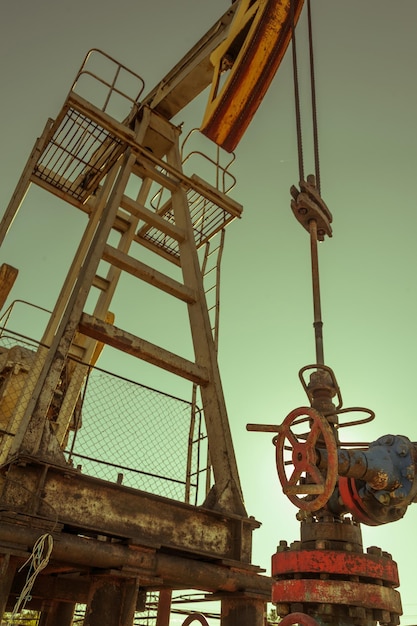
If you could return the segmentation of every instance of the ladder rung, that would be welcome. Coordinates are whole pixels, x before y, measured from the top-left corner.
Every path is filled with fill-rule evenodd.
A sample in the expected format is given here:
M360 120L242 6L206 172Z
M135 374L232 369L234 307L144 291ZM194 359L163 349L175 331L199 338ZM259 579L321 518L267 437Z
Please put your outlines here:
M151 343L132 334L116 327L83 312L79 326L79 331L84 334L112 347L134 356L193 382L200 385L207 385L209 381L208 374L206 368L201 366Z
M85 353L85 347L72 343L69 350L69 355L74 358L80 361L83 361Z
M158 229L165 234L179 242L184 240L185 236L183 230L179 228L172 223L164 219L159 213L155 213L139 203L124 195L121 202L121 207L129 212L136 217L143 220L146 224L139 230L138 234L141 235L145 232L152 226Z
M180 184L179 180L169 176L161 171L157 169L157 166L153 166L151 162L145 162L143 154L142 159L140 163L137 161L132 171L141 178L150 178L165 188L172 192L177 190Z
M93 280L93 286L101 290L102 291L107 291L107 290L109 286L109 280L105 278L98 275L96 275Z
M169 197L163 205L158 208L154 215L164 219L164 223L172 224L173 223L163 217L171 213L172 209L172 197ZM139 230L137 234L142 237L149 231L152 224L146 224Z
M217 247L207 253L206 256L208 258L217 252L218 252L218 251L221 246L219 244Z
M135 259L113 247L106 245L102 256L103 260L108 262L122 270L146 282L187 303L194 303L196 299L194 291L186 286L147 265L142 262Z

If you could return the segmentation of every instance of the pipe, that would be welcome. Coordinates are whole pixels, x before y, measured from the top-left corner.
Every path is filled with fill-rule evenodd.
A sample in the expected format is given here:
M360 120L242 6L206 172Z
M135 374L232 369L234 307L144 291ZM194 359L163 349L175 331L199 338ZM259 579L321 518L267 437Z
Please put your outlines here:
M217 564L162 553L151 549L106 542L72 535L55 533L51 558L71 565L104 569L122 569L131 572L136 569L140 578L142 569L144 579L158 577L162 578L164 586L189 588L198 589L210 592L221 591L234 592L248 589L268 601L271 597L272 581L270 577L239 571ZM20 549L30 550L39 537L39 531L21 526L2 523L0 527L0 543L18 545ZM2 551L7 552L6 545Z

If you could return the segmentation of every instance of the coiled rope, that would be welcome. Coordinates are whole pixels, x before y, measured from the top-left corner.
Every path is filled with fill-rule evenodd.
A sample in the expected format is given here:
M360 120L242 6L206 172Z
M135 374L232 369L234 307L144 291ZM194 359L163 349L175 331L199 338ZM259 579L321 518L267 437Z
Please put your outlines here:
M53 539L51 535L47 533L38 538L34 546L31 554L24 564L20 567L18 571L22 571L25 566L29 564L29 569L26 578L25 584L16 602L8 622L9 626L13 624L18 614L25 608L26 604L31 598L31 591L34 583L40 571L44 569L48 563L53 547Z

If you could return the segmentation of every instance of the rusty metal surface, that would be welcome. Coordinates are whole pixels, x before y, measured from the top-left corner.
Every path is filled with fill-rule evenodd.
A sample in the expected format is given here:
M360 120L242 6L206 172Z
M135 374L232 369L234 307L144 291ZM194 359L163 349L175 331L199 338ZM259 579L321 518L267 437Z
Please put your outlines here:
M311 516L301 523L301 541L295 541L288 547L287 542L281 541L276 553L272 558L272 574L274 579L272 595L278 614L283 617L294 611L303 611L323 623L340 624L355 626L374 626L377 621L394 626L399 623L399 617L402 613L400 594L396 589L399 585L397 566L391 555L374 546L369 547L365 553L363 550L360 525L353 521L338 521L326 512L322 511L322 522Z
M287 0L269 0L255 6L254 2L241 1L228 37L212 55L216 69L209 102L201 129L206 136L229 152L233 151L239 142L260 104L283 58L292 35L292 17L296 24L303 5L303 0L294 1L294 12L292 16L291 3ZM230 74L218 94L217 92L220 76L226 69L230 69Z
M18 273L18 269L3 262L0 267L0 310L2 309L8 297L17 277Z
M139 576L143 587L198 589L210 592L223 592L232 593L244 590L266 600L270 599L272 579L261 574L259 569L249 564L219 559L215 562L215 553L211 558L194 553L184 553L180 556L168 551L122 542L112 542L66 532L53 532L54 542L50 563L45 572L48 579L48 571L57 581L49 586L51 597L65 601L85 597L76 581L72 589L68 577L64 577L66 567L67 572L79 571L88 574L91 570L104 572L118 571L120 576L125 577ZM19 551L23 562L40 533L39 529L3 521L0 524L0 551ZM41 576L33 588L32 595L41 597L47 592ZM57 569L61 569L61 574L55 573Z
M221 622L222 626L265 626L264 616L265 612L265 607L262 599L253 595L249 597L243 593L237 594L218 594L217 597L222 600L221 609Z
M34 601L43 600L68 603L73 602L86 603L88 594L88 579L84 576L79 574L75 575L71 573L67 575L41 575L37 577L31 591L31 596ZM11 590L11 598L18 597L25 584L26 575L26 571L15 576Z
M284 492L292 502L301 509L308 511L315 511L324 506L333 492L337 477L337 449L332 429L327 420L311 407L301 407L294 410L286 417L274 442L276 446L276 462L279 478ZM321 473L317 465L317 457L315 448L320 437L327 451L329 462L327 466L327 472ZM306 437L297 435L295 427L303 424L308 431ZM291 447L291 461L285 460L285 452ZM307 496L302 498L301 494Z
M318 622L308 615L304 613L297 612L289 614L280 621L280 626L285 626L296 625L298 624L304 626L319 626Z
M332 550L314 550L290 551L276 553L272 558L272 576L291 576L296 573L310 573L319 574L325 572L330 575L355 576L377 580L382 580L387 584L397 587L399 583L397 564L387 556L380 556L369 554L361 554Z
M204 368L192 362L136 336L131 333L124 331L93 316L83 313L79 326L80 332L84 333L117 349L164 369L198 384L207 384L208 380L208 373Z
M3 484L3 489L0 501L2 508L50 519L52 524L58 522L87 533L128 538L144 545L157 547L163 545L179 551L203 554L219 559L231 559L250 563L252 531L260 525L252 518L243 518L236 515L227 515L199 507L189 505L84 475L74 470L27 462L25 466L12 465Z
M272 602L300 603L305 602L315 604L329 604L350 607L357 607L387 611L398 614L402 613L401 601L399 592L394 589L379 585L360 582L333 580L306 579L274 581L272 595Z
M139 581L133 578L127 581L117 576L104 576L99 575L93 576L90 584L85 617L83 622L84 626L120 626L133 624L135 611L139 588Z
M300 535L303 548L308 549L315 549L320 545L322 548L331 546L334 549L343 549L352 552L363 552L362 534L360 525L349 518L344 518L337 523L333 521L322 521L318 524L312 520L306 520L301 523L301 530ZM287 542L281 542L283 550L287 547Z

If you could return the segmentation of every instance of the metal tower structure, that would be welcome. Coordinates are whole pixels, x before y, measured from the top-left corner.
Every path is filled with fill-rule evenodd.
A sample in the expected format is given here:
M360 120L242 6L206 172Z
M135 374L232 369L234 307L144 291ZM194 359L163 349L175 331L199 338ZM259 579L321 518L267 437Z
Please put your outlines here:
M3 396L7 395L8 408L2 413L1 542L2 548L1 611L7 610L22 584L21 564L42 554L31 594L34 606L42 611L42 625L71 625L75 603L86 603L85 625L131 624L147 592L159 590L158 626L168 625L171 589L197 589L221 600L221 624L262 626L272 581L251 563L252 532L260 525L245 510L217 361L217 322L211 319L203 278L209 271L209 244L243 209L226 194L223 185L214 186L199 176L184 174L180 146L181 130L148 99L140 97L144 86L140 77L98 50L89 52L57 118L49 120L41 137L37 141L1 223L2 242L32 182L87 215L78 248L41 341L24 368L21 351L3 350ZM67 441L79 427L77 417L87 369L92 367L104 345L110 346L191 382L199 393L206 427L214 481L202 506L198 507L88 475L68 462ZM143 282L185 304L195 358L190 360L118 327L111 311L114 292L123 273L137 279L138 289ZM111 80L100 77L88 68L93 55L103 56L114 68ZM82 96L79 86L86 77L105 91L100 105ZM119 86L119 78L126 73L139 85L139 95L131 96ZM110 112L114 99L128 103L128 113L119 120ZM139 254L145 248L159 260L154 266L144 263ZM162 260L178 272L161 272L158 263ZM214 246L216 272L223 243ZM220 24L229 24L234 11L233 7ZM206 254L201 262L198 250L206 248ZM3 272L9 277L14 271L6 267Z

